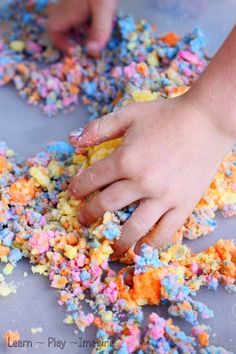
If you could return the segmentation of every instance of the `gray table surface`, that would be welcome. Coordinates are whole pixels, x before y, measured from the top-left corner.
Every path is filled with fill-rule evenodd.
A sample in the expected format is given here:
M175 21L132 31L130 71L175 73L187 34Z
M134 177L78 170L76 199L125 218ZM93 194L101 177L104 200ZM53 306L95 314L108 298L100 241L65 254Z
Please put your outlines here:
M0 299L0 336L7 330L19 330L23 339L33 341L33 348L29 349L11 348L5 348L0 339L0 353L59 353L63 351L54 345L48 346L48 338L53 337L57 340L67 341L63 353L90 353L89 348L80 348L71 342L78 341L79 336L85 339L94 339L94 329L89 330L85 335L77 333L75 327L61 323L65 316L64 309L57 304L57 292L51 288L47 278L32 274L27 260L21 262L10 278L17 284L17 293L6 298ZM136 18L145 18L158 25L158 32L177 31L181 34L185 33L197 25L201 27L207 35L209 53L214 54L226 37L235 22L236 14L236 0L159 0L123 0L120 5L125 11L134 14ZM18 98L12 87L6 87L0 90L0 139L5 141L20 154L25 157L31 156L42 149L49 141L66 139L70 131L83 125L87 119L86 110L81 106L73 113L68 116L59 115L55 118L46 118L38 108L28 106ZM220 288L216 293L202 288L196 298L210 306L215 311L215 318L203 322L212 328L211 336L215 345L222 346L236 353L236 299L235 294L230 294ZM236 239L236 218L226 219L220 216L218 218L219 226L215 232L199 240L188 243L194 252L202 250L220 238ZM155 311L163 316L167 316L166 309L161 307L148 307L145 312ZM43 327L43 332L33 335L29 332L32 327ZM180 320L174 321L187 331L191 328ZM23 278L24 271L28 273L27 277Z

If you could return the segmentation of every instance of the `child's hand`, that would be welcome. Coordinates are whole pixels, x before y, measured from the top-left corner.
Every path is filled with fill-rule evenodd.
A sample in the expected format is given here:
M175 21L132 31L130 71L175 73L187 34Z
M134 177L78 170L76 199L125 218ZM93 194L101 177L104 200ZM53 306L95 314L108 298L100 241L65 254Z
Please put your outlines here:
M112 212L120 209L135 201L140 201L140 205L123 227L121 239L114 245L115 255L120 256L139 240L135 251L142 242L158 247L173 241L173 236L178 229L190 214L210 184L222 160L233 144L233 139L224 134L199 107L188 93L180 97L169 100L162 100L145 103L135 104L88 124L79 140L79 146L84 147L98 144L107 140L119 137L124 135L124 142L112 155L90 167L78 176L74 177L69 188L71 195L77 198L82 198L99 189L104 189L87 203L80 212L79 219L82 224L87 225L95 221L108 210Z
M111 34L113 25L113 19L117 6L118 0L63 0L58 3L51 4L48 9L49 16L48 25L48 30L51 38L58 47L63 50L67 50L70 46L67 34L69 30L82 24L88 20L91 16L92 22L90 32L87 41L87 46L88 50L91 55L97 55L106 44Z

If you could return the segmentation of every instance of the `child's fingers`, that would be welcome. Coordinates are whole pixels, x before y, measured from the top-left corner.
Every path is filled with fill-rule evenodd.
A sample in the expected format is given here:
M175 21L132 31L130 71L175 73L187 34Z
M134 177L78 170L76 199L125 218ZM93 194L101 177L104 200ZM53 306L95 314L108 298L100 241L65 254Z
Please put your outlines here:
M72 132L69 139L72 144L77 147L87 147L97 145L103 142L116 138L123 136L125 132L131 124L132 118L131 106L130 108L121 109L115 112L109 114L86 125L83 129L76 131Z
M113 245L114 254L113 255L115 259L120 256L130 249L142 236L146 235L153 226L159 219L162 215L164 211L164 207L155 200L147 199L142 201L139 206L135 211L128 221L123 225L121 238Z
M48 29L53 32L61 32L66 31L72 27L84 23L87 19L90 12L87 0L80 1L79 9L75 1L74 6L72 1L65 0L60 2L49 5L47 9L48 19Z
M106 211L114 212L132 203L133 202L137 201L141 198L141 194L136 186L131 182L127 180L123 180L115 183L108 187L97 195L91 200L87 202L83 208L80 211L78 218L81 224L87 226L96 221L99 217L103 216Z
M87 45L88 50L91 55L98 55L100 51L104 48L110 37L112 32L113 26L113 22L114 14L116 9L117 1L105 0L100 0L98 5L97 1L91 3L92 9L92 15L93 17L92 22L91 29Z
M88 168L81 174L73 178L69 186L69 192L74 198L79 199L85 197L93 192L114 182L123 178L121 169L119 169L119 165L118 156L116 150L112 155L96 163L92 166Z
M50 34L57 33L59 33L67 31L70 27L71 20L70 18L70 14L66 14L65 12L64 5L61 3L57 3L53 4L50 4L47 8L48 19L47 22L47 29Z
M57 48L63 51L67 51L70 47L69 40L66 34L59 32L52 32L50 33L49 33L51 41L52 41Z
M148 235L139 240L135 248L135 252L138 253L141 245L145 243L155 248L159 249L168 244L176 243L176 241L182 241L180 240L176 240L174 236L175 236L179 228L183 225L186 220L188 216L188 212L184 210L173 208L165 213L154 228L150 231Z
M89 9L87 1L81 1L79 11L78 8L73 8L73 3L70 3L66 0L67 1L62 1L58 3L50 4L47 9L48 18L47 27L49 34L51 39L54 43L59 49L66 50L70 47L68 38L67 33L70 29L83 23L86 21L89 15Z

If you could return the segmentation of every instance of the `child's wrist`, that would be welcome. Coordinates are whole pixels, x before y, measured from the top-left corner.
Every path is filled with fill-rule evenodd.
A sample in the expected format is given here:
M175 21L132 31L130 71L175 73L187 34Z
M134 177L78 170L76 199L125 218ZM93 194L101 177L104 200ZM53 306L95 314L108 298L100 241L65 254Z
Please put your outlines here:
M186 95L187 100L198 113L200 117L201 116L207 121L218 131L220 135L224 136L230 147L230 149L236 140L236 112L233 112L233 107L227 106L223 100L217 99L211 89L203 84L199 83L199 85L193 86ZM208 88L205 91L204 86Z

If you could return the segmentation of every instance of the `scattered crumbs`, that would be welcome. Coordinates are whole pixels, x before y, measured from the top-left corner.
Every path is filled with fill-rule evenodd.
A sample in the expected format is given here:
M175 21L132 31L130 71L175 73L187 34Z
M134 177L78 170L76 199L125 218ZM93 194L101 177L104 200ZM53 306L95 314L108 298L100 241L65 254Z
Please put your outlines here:
M16 285L15 285L12 283L7 283L4 281L0 283L0 297L6 297L10 295L11 294L17 293L16 292Z
M26 161L19 158L4 142L0 142L0 261L6 265L0 277L0 296L7 296L16 291L14 284L6 283L5 279L25 256L32 264L32 272L47 276L53 288L58 289L58 303L66 308L67 314L64 323L75 324L81 333L92 325L97 328L96 341L111 341L107 351L118 354L137 353L183 353L222 354L228 352L210 344L209 328L201 322L213 317L213 311L201 302L195 300L194 296L204 286L215 293L220 283L229 291L235 293L236 263L236 247L233 241L221 240L204 251L194 254L189 247L178 244L182 238L194 239L214 231L217 225L215 218L217 210L227 217L236 216L236 147L231 151L222 163L211 185L197 206L176 235L176 244L159 251L143 244L139 255L135 255L132 249L119 260L126 264L120 271L114 271L109 264L113 242L120 237L123 223L131 216L137 205L133 204L115 213L106 212L102 220L86 229L77 221L77 212L84 201L72 200L67 191L71 178L96 162L110 155L123 141L117 139L80 151L79 141L83 130L71 133L70 144L62 141L50 143L47 148ZM45 33L46 19L43 10L48 1L19 1L13 0L0 11L0 86L12 83L20 96L30 104L39 105L49 117L61 111L68 112L79 102L79 96L87 107L92 119L132 103L164 98L169 99L185 93L204 70L208 62L205 52L205 36L199 28L181 37L171 32L160 37L152 25L143 20L136 24L134 17L119 14L115 21L113 34L106 48L98 60L88 57L84 47L76 46L67 57L53 47ZM150 314L145 330L143 309L144 305L166 305L170 316L184 319L192 329L191 335L187 335L169 319L165 319L154 313ZM9 331L5 338L19 341L19 333ZM87 313L81 309L85 302L90 307ZM37 333L42 332L40 327L30 329Z
M31 330L31 332L33 335L38 333L42 333L43 332L43 328L41 327L35 327L37 328L32 327Z

